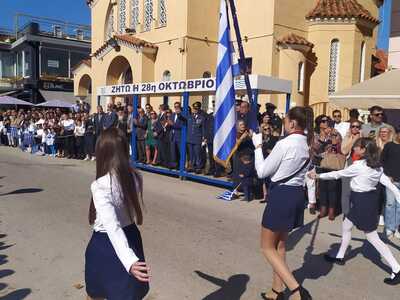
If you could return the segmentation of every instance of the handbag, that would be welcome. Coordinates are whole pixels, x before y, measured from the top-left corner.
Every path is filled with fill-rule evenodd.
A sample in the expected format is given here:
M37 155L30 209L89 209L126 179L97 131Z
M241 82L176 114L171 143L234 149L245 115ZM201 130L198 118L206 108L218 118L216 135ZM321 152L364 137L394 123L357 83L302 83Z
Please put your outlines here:
M340 170L344 168L345 166L346 161L346 157L342 154L336 153L326 153L320 164L320 167L325 169L334 170Z

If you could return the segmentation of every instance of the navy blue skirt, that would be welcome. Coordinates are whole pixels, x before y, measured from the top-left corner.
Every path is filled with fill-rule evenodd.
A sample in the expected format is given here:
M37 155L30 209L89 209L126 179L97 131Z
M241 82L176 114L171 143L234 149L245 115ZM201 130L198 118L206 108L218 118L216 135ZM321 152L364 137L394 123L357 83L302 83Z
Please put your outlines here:
M381 204L379 193L376 189L375 191L365 192L351 192L350 199L350 208L349 212L346 216L356 227L358 229L365 232L371 232L377 230L379 221L379 212Z
M87 247L85 255L85 272L86 292L92 298L104 298L108 300L138 300L143 299L149 290L149 284L141 282L127 272L117 256L115 251L106 233L94 232ZM145 262L141 236L136 224L133 224L123 229L127 237L129 245L133 250L141 262Z
M262 226L274 232L289 232L296 228L300 227L304 225L304 213L306 201L306 197L304 187L300 186L278 185L271 183L268 200L268 203L264 211L262 222Z

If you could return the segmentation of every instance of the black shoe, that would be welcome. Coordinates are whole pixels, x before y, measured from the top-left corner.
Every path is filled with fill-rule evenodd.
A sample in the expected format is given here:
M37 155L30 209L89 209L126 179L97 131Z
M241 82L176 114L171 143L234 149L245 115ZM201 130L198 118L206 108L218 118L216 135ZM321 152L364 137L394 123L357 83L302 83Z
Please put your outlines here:
M284 300L284 293L282 292L277 292L276 290L272 289L272 292L278 296L275 298L268 298L266 295L266 293L262 293L261 296L264 300Z
M301 300L312 300L312 298L310 294L304 287L300 286L299 287L292 291L291 290L291 295L293 295L298 292L300 293Z
M196 171L195 169L195 173L199 175L200 174L202 173L201 169L197 169Z
M315 215L316 213L316 211L315 206L311 206L309 209L309 211L311 215Z
M384 279L384 283L388 284L389 285L396 285L400 283L400 272L396 273L392 273L392 277Z
M345 264L344 259L333 257L328 254L326 254L325 253L324 258L327 262L334 263L339 265L343 265Z

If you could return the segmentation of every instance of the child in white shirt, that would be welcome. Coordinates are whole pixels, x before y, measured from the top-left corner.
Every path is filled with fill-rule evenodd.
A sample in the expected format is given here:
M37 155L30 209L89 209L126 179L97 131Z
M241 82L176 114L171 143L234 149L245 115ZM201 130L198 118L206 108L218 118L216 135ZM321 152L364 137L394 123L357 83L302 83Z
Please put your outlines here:
M345 177L351 178L350 185L351 189L350 204L350 211L345 217L342 228L342 242L338 253L333 257L329 255L325 255L326 260L333 263L344 264L344 256L349 246L351 239L351 231L354 225L360 230L364 231L367 239L388 263L392 269L392 273L391 277L384 280L386 284L393 285L400 284L400 265L395 258L389 248L379 237L377 231L379 216L379 209L381 204L379 194L376 186L380 183L393 192L398 202L400 202L400 191L383 172L380 161L380 151L374 140L367 138L360 138L355 143L353 147L355 154L361 158L361 160L356 161L346 169L317 175L314 170L308 174L309 178L324 180L334 180Z

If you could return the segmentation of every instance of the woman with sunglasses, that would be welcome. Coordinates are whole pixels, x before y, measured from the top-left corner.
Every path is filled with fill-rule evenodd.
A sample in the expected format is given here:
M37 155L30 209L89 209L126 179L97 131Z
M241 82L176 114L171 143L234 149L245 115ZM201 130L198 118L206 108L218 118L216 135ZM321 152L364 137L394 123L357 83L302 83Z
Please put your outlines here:
M330 172L333 168L328 165L321 169L321 163L325 156L329 154L341 154L341 136L333 127L333 123L330 118L324 115L322 115L316 118L316 132L314 138L313 148L314 159L313 161L319 173ZM331 180L333 181L320 182L319 189L319 199L320 213L318 217L323 218L329 215L329 220L333 221L338 213L339 204L341 196L341 180ZM312 203L310 203L312 208Z
M342 142L341 148L342 154L346 156L346 163L345 167L350 166L354 162L361 158L356 151L353 151L353 147L355 143L361 136L361 121L354 121L350 123L350 127ZM350 184L350 178L342 178L342 189L341 198L342 212L345 216L349 212L350 206L350 197L351 193Z
M393 129L392 127L388 125L383 125L385 126L380 127L376 138L376 142L380 150L382 151L385 145L388 143L393 141L394 133Z
M151 111L150 113L150 117L148 121L146 135L145 145L146 145L145 149L146 153L146 164L150 164L155 165L157 164L158 156L158 149L156 137L156 134L154 130L157 122L158 121L157 117L157 113L155 111Z

